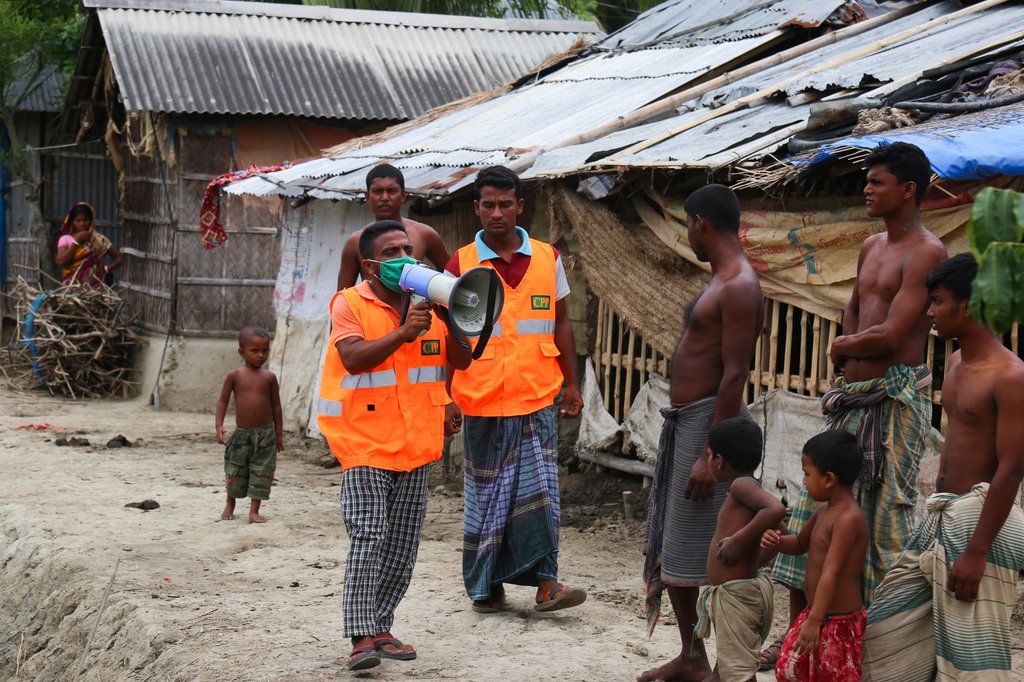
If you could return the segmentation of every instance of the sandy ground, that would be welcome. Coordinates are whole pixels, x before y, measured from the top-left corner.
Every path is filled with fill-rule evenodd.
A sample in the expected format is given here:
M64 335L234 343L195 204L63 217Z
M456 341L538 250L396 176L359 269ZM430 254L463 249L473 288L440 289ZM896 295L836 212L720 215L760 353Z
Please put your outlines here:
M339 469L325 470L312 463L324 452L317 442L290 437L279 463L278 482L264 507L269 523L216 522L223 504L221 447L214 442L212 415L155 412L143 402L70 402L39 394L16 393L0 386L0 465L5 473L0 507L0 679L35 680L72 679L80 670L82 680L319 680L356 677L343 668L350 644L341 635L342 585L347 542L339 511ZM588 590L590 597L583 607L554 614L534 613L531 588L509 588L512 610L491 616L472 613L460 579L461 498L458 484L434 482L413 585L397 613L395 633L420 651L415 662L388 661L359 677L380 680L631 680L638 672L671 658L678 650L678 634L668 613L650 641L642 633L641 524L621 519L620 489L639 486L629 478L577 474L566 477L566 521L562 536L561 569L565 580ZM57 447L56 437L85 437L92 445ZM107 441L120 434L137 445L131 448L107 449ZM156 499L160 509L145 512L124 504ZM64 431L16 429L20 425L46 423L64 427ZM1018 645L1021 640L1021 621L1014 622ZM781 608L774 629L781 632ZM1019 645L1014 662L1023 662Z

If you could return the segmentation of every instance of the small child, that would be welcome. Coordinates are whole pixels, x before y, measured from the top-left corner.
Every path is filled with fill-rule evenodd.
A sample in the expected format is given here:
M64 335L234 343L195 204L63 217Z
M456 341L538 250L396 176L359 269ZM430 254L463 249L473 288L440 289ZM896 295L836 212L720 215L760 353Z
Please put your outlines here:
M773 590L768 574L759 571L760 543L764 532L780 525L785 515L785 509L781 502L764 490L752 474L762 460L762 435L759 427L747 418L736 417L720 421L709 433L709 470L716 481L730 483L729 492L721 507L707 562L707 573L712 586L704 590L700 600L700 617L694 632L695 637L707 638L713 622L717 641L717 663L708 681L724 680L728 682L754 681L759 667L760 648L770 630L773 614Z
M798 616L785 636L776 668L776 679L782 682L816 680L835 682L854 682L861 679L861 655L867 615L861 598L861 579L867 544L867 523L852 491L862 466L863 452L855 437L845 430L829 430L812 437L804 446L802 457L804 484L811 498L821 503L797 536L768 529L764 534L761 547L792 555L807 554L805 595L809 605Z
M240 331L238 352L245 362L245 366L231 371L226 377L216 409L216 437L218 443L225 444L225 430L223 423L231 395L234 392L236 428L226 443L224 464L227 499L221 520L233 520L236 498L251 497L249 523L264 523L267 519L259 514L261 501L269 498L271 485L276 467L277 453L283 450L282 413L276 376L262 367L268 359L270 340L268 332L261 327L249 325Z

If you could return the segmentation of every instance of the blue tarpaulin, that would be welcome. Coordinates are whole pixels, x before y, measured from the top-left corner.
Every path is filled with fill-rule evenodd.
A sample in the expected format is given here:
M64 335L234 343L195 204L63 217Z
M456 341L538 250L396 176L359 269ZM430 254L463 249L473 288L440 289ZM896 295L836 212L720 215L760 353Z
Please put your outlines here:
M827 144L820 149L804 164L813 165L836 156L845 148L853 147L867 149L898 141L914 144L921 148L928 157L935 173L944 179L973 180L998 175L1024 175L1024 104L926 122L920 125L892 130L877 134L846 138Z

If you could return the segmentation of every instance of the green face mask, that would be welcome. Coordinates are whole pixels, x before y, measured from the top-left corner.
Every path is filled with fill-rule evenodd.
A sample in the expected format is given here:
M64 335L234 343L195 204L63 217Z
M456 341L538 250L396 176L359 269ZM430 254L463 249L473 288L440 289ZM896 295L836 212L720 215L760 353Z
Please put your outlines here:
M399 285L400 279L406 265L415 265L419 262L411 257L407 256L403 256L385 261L378 261L371 259L363 259L369 262L378 263L380 266L380 274L377 278L388 288L396 292L401 293L401 289Z

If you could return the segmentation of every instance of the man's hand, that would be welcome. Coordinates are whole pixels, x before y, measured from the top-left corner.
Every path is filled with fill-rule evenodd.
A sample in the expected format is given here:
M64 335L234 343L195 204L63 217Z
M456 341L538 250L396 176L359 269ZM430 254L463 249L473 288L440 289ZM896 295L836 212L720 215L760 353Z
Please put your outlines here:
M799 631L796 646L797 650L802 653L810 653L816 651L818 647L821 627L821 623L810 617L802 624Z
M734 566L742 555L742 548L741 544L734 540L732 536L721 539L717 544L717 550L716 558L723 562L727 566Z
M410 307L407 314L405 323L400 328L407 344L415 341L418 336L429 329L431 325L431 321L430 306L426 303L419 303Z
M579 388L576 386L567 386L564 393L559 413L560 417L570 418L574 418L579 416L584 405Z
M984 573L986 564L986 558L984 554L979 554L967 548L960 556L953 565L947 580L947 588L954 593L957 600L964 601L973 601L977 599L979 585Z
M781 540L781 534L778 530L770 529L764 532L759 546L763 549L771 549L777 546Z
M217 443L224 445L227 442L225 441L226 429L222 426L218 426L216 429L216 437Z
M462 422L462 413L458 405L453 402L445 405L444 424L444 436L451 436L461 431Z
M706 445L705 452L694 464L691 470L685 492L685 498L699 501L711 498L714 492L715 481L709 470L708 463L709 448Z
M844 364L846 357L842 352L842 347L845 342L846 336L838 336L833 342L829 350L830 359L835 367L839 368Z

